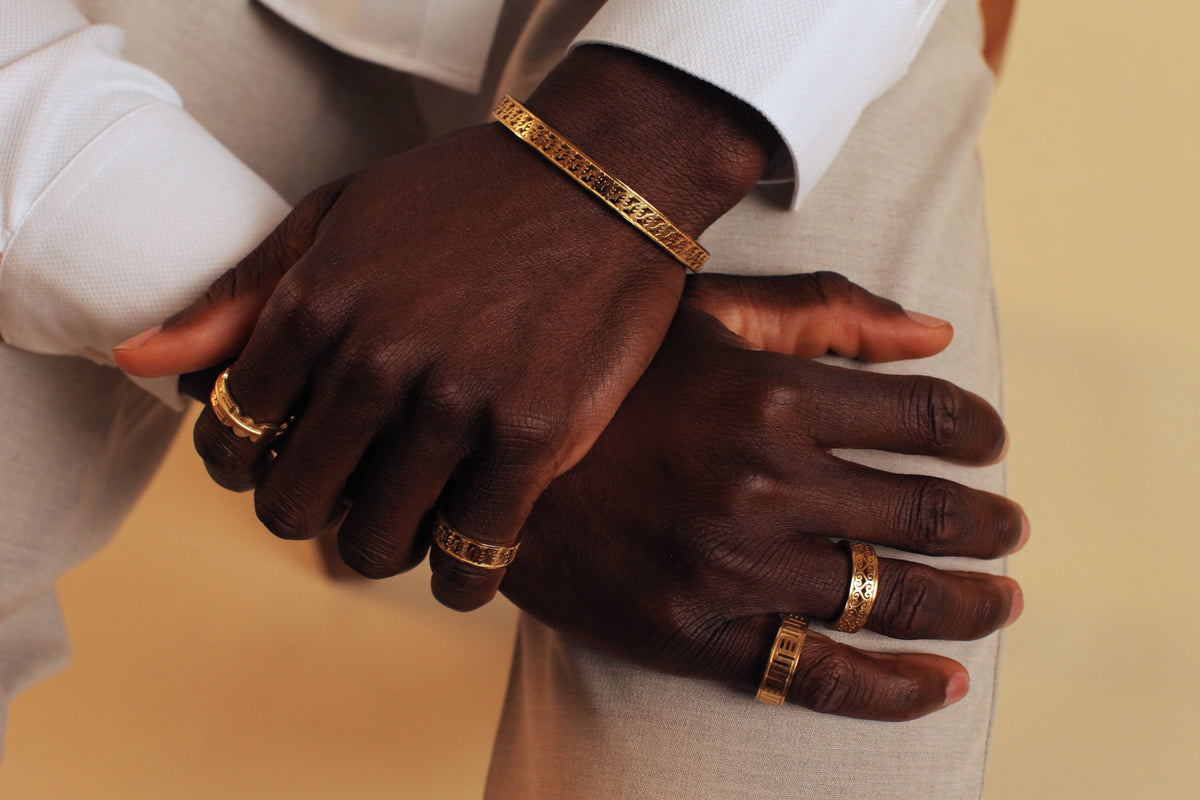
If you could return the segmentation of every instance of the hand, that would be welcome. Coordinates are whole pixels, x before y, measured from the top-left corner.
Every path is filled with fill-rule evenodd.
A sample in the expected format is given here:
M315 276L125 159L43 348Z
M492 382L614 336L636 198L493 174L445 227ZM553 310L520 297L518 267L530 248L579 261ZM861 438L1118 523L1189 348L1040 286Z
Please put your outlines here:
M543 493L524 529L521 549L501 588L515 603L550 626L655 669L753 688L761 678L782 611L817 620L836 619L848 594L849 555L825 536L857 540L938 556L996 557L1016 549L1028 531L1020 507L1002 497L935 478L882 472L833 457L832 448L867 448L936 456L970 464L991 464L1002 452L1006 435L997 413L980 398L939 379L866 373L779 354L816 355L830 348L843 355L885 360L931 355L946 346L952 334L948 325L928 324L834 275L822 274L783 279L747 279L701 275L692 285L657 357L587 456ZM811 632L802 650L790 700L818 711L860 718L903 720L927 714L965 695L968 677L962 665L930 654L870 654ZM992 633L1020 613L1019 587L1006 577L941 570L902 560L881 559L879 595L867 627L894 638L972 639ZM739 332L778 352L757 351L700 308L715 313Z
M474 540L511 544L542 489L585 454L656 352L676 309L686 272L671 257L497 124L462 131L366 169L308 195L261 246L158 333L133 340L113 354L123 370L145 376L190 372L236 355L228 385L243 413L262 423L297 418L278 447L237 438L206 409L196 423L195 443L213 478L230 489L255 488L258 517L277 536L300 539L339 525L338 546L344 562L368 577L392 576L423 559L427 541L417 533L434 508ZM696 235L750 189L765 165L773 135L758 117L712 87L636 55L601 47L582 47L564 61L529 100L530 109L639 191L684 230ZM476 607L493 596L502 573L464 565L435 550L433 592L443 603L460 610ZM354 506L346 513L347 486L359 480Z

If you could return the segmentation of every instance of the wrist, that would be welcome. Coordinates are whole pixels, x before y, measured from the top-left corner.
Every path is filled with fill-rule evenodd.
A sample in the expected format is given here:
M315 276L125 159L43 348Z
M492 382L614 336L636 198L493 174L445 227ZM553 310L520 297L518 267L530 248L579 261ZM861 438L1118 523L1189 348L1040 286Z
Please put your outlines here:
M526 103L530 110L610 172L645 197L681 229L695 237L749 192L764 170L770 154L778 142L774 130L754 110L719 89L658 61L627 51L601 46L584 46L576 49L551 72Z

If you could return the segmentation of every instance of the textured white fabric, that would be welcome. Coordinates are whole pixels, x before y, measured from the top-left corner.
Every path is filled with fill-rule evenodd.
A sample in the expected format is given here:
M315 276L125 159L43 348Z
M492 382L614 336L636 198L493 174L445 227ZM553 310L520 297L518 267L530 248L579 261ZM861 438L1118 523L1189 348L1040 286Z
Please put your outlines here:
M879 0L849 3L838 0L729 0L684 7L673 0L609 0L578 37L574 44L605 43L644 53L704 79L756 108L778 131L790 157L793 183L792 206L797 207L827 170L864 109L904 75L946 0Z
M851 3L834 0L727 0L683 5L675 0L608 0L574 43L603 43L636 51L674 65L733 94L761 112L777 128L787 152L772 169L794 178L792 204L798 206L833 160L864 108L903 76L946 0L879 0ZM504 0L259 0L288 21L331 46L358 57L438 81L455 89L478 92Z
M122 33L109 26L90 26L66 0L6 0L0 7L0 157L0 333L8 343L34 352L80 356L111 366L111 346L155 324L186 304L263 238L287 212L287 204L181 109L178 95L155 74L120 59ZM173 378L140 382L170 405L181 406Z
M265 5L299 28L345 53L408 73L432 79L449 87L472 93L479 90L504 0L343 0L335 3L328 0L259 0Z

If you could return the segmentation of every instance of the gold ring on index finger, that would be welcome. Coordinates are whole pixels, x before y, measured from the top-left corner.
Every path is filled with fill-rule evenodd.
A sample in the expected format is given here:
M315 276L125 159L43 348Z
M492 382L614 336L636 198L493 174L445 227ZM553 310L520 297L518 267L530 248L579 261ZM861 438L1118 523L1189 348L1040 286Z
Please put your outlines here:
M230 393L228 382L229 368L226 368L217 379L210 396L211 406L218 420L237 436L255 443L265 439L270 442L283 435L294 420L292 417L281 423L260 423L243 414Z

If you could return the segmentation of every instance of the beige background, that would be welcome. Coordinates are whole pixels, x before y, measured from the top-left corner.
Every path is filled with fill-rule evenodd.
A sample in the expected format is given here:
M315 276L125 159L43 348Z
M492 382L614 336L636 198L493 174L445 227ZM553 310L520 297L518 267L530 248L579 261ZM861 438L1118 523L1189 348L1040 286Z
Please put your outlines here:
M1199 780L1200 689L1195 681L1200 654L1192 576L1200 549L1196 398L1200 391L1196 303L1200 272L1195 230L1200 208L1199 54L1193 40L1200 13L1192 3L1062 0L1021 6L1006 73L983 141L1005 338L1011 491L1034 520L1034 540L1011 564L1026 590L1027 612L1008 637L987 799L1191 797ZM477 798L508 660L513 613L501 604L469 617L442 610L427 600L424 575L362 593L319 581L310 549L274 540L253 524L247 497L226 495L208 483L185 438L115 544L61 583L77 655L73 667L24 695L13 707L0 798L254 798Z

